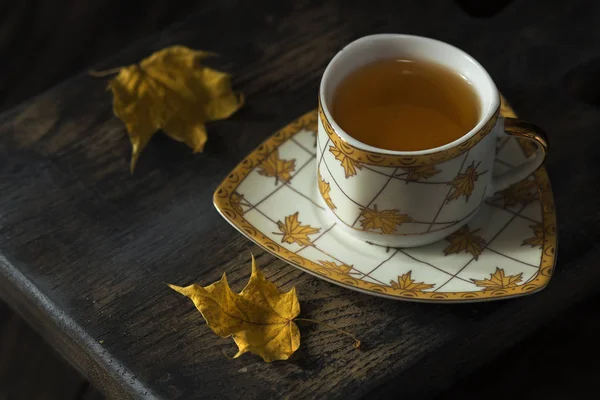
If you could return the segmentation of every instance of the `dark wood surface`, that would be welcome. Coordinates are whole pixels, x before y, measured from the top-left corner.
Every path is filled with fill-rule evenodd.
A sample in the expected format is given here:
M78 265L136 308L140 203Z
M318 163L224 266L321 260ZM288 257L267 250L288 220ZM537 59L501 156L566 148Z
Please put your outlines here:
M230 1L211 6L162 34L147 39L98 66L102 68L134 62L154 50L177 42L223 55L212 64L235 74L234 84L248 96L248 106L230 120L209 125L210 139L205 154L193 156L182 146L157 136L145 151L133 177L128 172L129 147L121 123L111 114L111 100L104 82L80 75L1 116L0 124L0 212L0 296L14 307L81 371L108 395L164 398L289 396L357 398L369 394L434 395L579 301L595 295L600 273L595 266L597 255L598 201L595 147L600 113L595 92L590 88L598 79L595 19L599 6L572 4L565 10L540 1L515 1L492 16L476 19L453 3L421 2L296 2L292 4L267 3L267 8ZM453 306L399 303L350 292L306 275L254 247L218 216L211 203L212 191L237 161L272 132L314 106L319 76L329 59L344 44L361 35L386 31L415 33L439 38L464 48L484 64L520 115L545 127L553 144L548 166L556 195L559 223L560 254L556 275L547 290L523 299L493 303ZM363 351L355 351L344 337L312 326L302 326L303 339L301 348L290 362L266 364L251 355L232 361L222 355L233 353L233 343L213 336L189 302L168 290L162 282L208 284L226 270L235 289L241 288L248 277L249 251L254 252L266 275L283 288L298 287L304 316L317 318L355 333L365 342Z
M0 98L0 112L12 107L79 72L141 38L157 32L174 22L183 18L195 9L202 8L202 2L181 0L176 3L165 0L143 1L90 0L82 3L76 0L58 0L51 2L40 0L25 0L19 2L0 0ZM0 301L0 400L54 400L89 400L101 398L98 392L36 333L4 303Z
M0 98L0 110L7 109L74 75L90 65L130 45L134 41L152 34L185 17L195 10L202 9L204 2L195 0L179 0L175 2L164 0L130 0L125 2L118 0L57 0L50 2L42 0L24 0L20 1L0 0Z

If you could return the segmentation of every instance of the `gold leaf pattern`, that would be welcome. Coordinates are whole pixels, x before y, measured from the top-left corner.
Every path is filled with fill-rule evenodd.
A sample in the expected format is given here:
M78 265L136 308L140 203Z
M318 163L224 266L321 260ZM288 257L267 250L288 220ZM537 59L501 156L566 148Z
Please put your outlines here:
M475 165L475 161L473 161L470 166L469 165L464 173L460 173L450 182L448 184L453 186L452 191L448 197L448 201L457 199L461 196L465 196L467 202L474 189L474 184L478 179L479 174L476 170L480 164Z
M367 231L370 230L381 229L381 232L385 234L389 234L393 233L396 227L406 222L411 222L413 219L406 214L402 214L396 209L383 210L379 211L377 205L374 205L373 208L361 208L360 221L363 230Z
M345 172L345 177L348 178L353 176L357 174L357 169L362 169L362 165L348 156L335 146L330 146L329 150L334 156L338 160L339 160Z
M298 219L298 211L295 214L285 217L285 223L278 221L277 224L279 229L283 235L282 242L291 243L289 244L296 243L302 246L310 246L312 243L308 236L308 235L318 233L321 228L314 228L307 225L301 225L301 223Z
M322 265L321 269L334 271L343 274L349 274L353 267L345 264L338 264L334 262L329 261L325 261L319 260L318 262Z
M327 181L326 183L319 174L318 179L318 183L319 191L321 195L330 209L334 210L337 208L332 201L330 195L330 185Z
M349 144L342 139L335 131L328 120L323 111L320 97L319 100L319 116L326 134L333 144L339 148L348 149L347 154L351 153L353 159L365 165L374 165L390 167L399 167L423 165L444 162L454 158L464 153L473 147L490 133L496 124L499 108L494 114L480 129L467 140L456 146L452 146L445 150L420 155L416 155L401 156L393 154L385 154L360 149Z
M275 150L261 163L257 170L259 174L264 176L276 178L276 182L280 181L285 182L289 181L291 178L291 174L295 169L295 159L289 160L284 160L279 158L278 150Z
M531 227L533 229L534 237L529 238L524 240L522 244L522 246L526 245L530 245L531 247L535 247L540 246L538 247L542 248L544 240L544 227L542 223L537 223L534 225L530 225L530 229Z
M535 181L526 179L513 185L506 189L498 193L503 199L504 203L504 207L508 207L515 206L519 204L526 205L535 200L536 196L536 186Z
M399 291L391 287L388 283L384 285L357 278L337 279L334 275L331 280L349 287L387 297L397 299L408 298L431 302L443 303L448 302L466 302L506 298L518 295L528 294L547 285L554 273L556 237L555 232L556 217L552 191L546 169L542 167L535 174L536 184L539 190L540 205L544 211L541 217L546 228L545 239L541 253L540 268L540 273L535 275L530 281L519 285L509 291L483 291L449 292L442 290L435 292L429 290L422 292ZM277 148L299 132L300 127L295 123L287 126L277 135L273 136L264 143L264 151L251 153L247 159L236 167L235 174L227 177L217 190L222 191L221 195L215 197L215 204L219 210L224 211L231 209L230 196L234 190L238 190L241 180L256 170L256 166L264 159L264 154ZM252 240L285 260L296 264L309 271L318 272L321 266L318 261L311 258L305 258L286 248L278 240L267 237L265 232L257 230L255 226L236 213L231 212L232 216L226 218L240 229L245 231ZM298 121L303 121L300 126L304 127L307 121L313 121L317 119L317 111L312 111L302 116ZM522 251L531 251L524 247ZM244 208L245 201L241 203Z
M522 281L522 273L514 275L506 275L503 269L496 267L496 271L492 274L490 274L490 278L482 280L471 279L476 286L483 287L485 291L489 291L502 289L516 287L518 283Z
M430 165L426 165L415 167L407 167L401 168L407 173L400 175L396 175L399 176L406 175L407 182L413 182L417 181L421 179L425 180L436 175L442 171L435 168L435 165L431 164Z
M244 195L239 194L238 192L233 192L230 198L230 202L235 212L239 214L239 215L243 215L243 210L240 204L243 199L244 199Z
M470 232L468 225L463 227L446 238L451 244L444 249L444 255L459 253L463 251L471 253L476 261L482 252L486 245L485 239L479 235L480 228Z
M412 271L408 271L408 272L402 275L398 276L397 281L390 281L391 286L396 289L415 292L420 292L424 290L433 288L436 284L429 284L421 282L416 282L412 279L411 275Z

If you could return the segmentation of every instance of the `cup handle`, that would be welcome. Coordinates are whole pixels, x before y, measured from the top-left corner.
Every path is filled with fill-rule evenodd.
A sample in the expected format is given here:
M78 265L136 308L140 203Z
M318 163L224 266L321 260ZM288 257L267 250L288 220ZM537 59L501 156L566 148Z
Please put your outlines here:
M526 178L537 170L544 162L547 156L548 148L548 142L546 134L537 126L516 118L505 117L504 120L504 128L501 135L511 136L528 140L533 141L537 147L536 152L529 157L524 162L497 176L492 179L491 194L501 191L518 182Z

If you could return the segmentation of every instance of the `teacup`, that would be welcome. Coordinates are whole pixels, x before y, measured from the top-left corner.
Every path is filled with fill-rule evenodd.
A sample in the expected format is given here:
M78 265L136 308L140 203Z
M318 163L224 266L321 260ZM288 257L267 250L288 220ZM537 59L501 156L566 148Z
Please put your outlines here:
M475 59L456 47L430 38L398 34L379 34L361 38L344 47L329 63L322 78L319 94L319 115L317 145L317 169L319 190L324 201L334 218L355 238L390 247L409 247L429 244L442 239L464 226L477 212L486 198L526 178L540 167L546 158L548 146L545 134L536 126L518 119L500 117L500 95L489 74ZM421 151L394 151L374 147L356 140L341 128L332 117L330 110L336 88L348 74L365 65L378 60L391 58L420 60L440 64L467 78L473 86L479 100L479 120L474 128L449 144ZM530 141L536 146L533 154L523 163L494 177L493 170L498 138L509 135Z

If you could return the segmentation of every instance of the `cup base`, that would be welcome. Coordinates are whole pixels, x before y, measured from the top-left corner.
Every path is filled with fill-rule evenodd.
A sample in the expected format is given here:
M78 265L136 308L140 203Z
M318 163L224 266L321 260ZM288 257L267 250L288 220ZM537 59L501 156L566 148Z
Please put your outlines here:
M457 231L464 226L482 211L479 210L470 216L460 223L452 226L429 233L410 235L392 235L373 232L363 231L351 228L342 223L338 224L343 230L346 235L349 239L357 240L381 247L398 248L407 248L425 246L442 240L453 233ZM330 221L339 222L339 220L328 207L323 212Z

